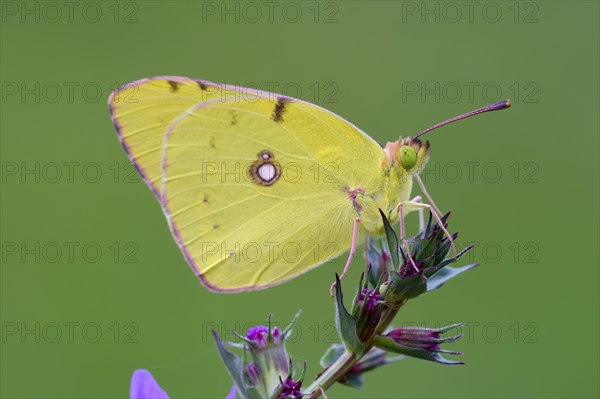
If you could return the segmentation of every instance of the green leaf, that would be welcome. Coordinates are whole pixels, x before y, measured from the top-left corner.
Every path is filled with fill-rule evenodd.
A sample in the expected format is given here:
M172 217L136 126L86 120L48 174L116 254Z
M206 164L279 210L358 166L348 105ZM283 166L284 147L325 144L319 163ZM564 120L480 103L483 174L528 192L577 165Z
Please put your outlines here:
M416 240L412 247L416 247L415 256L419 261L423 261L433 256L436 248L436 242L432 236L431 238L424 240Z
M255 342L252 341L246 337L240 334L235 331L230 331L230 333L242 341L242 342L238 343L226 342L228 346L238 348L245 348L246 346L255 347L257 346Z
M475 263L458 268L445 267L437 271L432 275L428 279L426 283L427 287L427 292L435 290L439 288L449 280L453 278L462 273L474 268L479 265Z
M280 376L280 383L279 383L271 394L269 398L270 399L275 399L280 398L280 396L283 391L283 384Z
M307 363L305 359L303 363L303 368L302 373L299 380L298 380L301 384L304 380L306 375ZM289 375L290 379L292 377L293 369L292 359L290 358L289 370Z
M215 329L211 329L214 336L219 354L230 376L240 392L241 395L245 398L253 398L258 396L252 395L242 378L243 372L243 367L240 358L225 347L219 335Z
M420 231L415 237L415 238L419 239L423 239L430 236L432 231L432 228L436 225L434 224L433 223L433 219L431 210L429 210L428 215L428 220L423 230Z
M456 328L463 327L465 323L460 322L462 323L457 323L449 325L436 329L434 330L440 333L444 333L448 331ZM455 340L455 338L463 336L460 333L458 336L446 338L442 338L439 342L451 342Z
M386 296L388 301L393 303L400 299L409 299L414 298L426 292L427 292L427 285L422 273L419 273L411 277L405 278L394 272L390 272L388 275L388 283L389 285L386 292Z
M447 221L451 213L451 211L449 211L441 217L440 218L441 221L445 228L447 228L448 223Z
M347 375L341 378L344 378L338 382L343 384L354 388L359 389L364 385L364 374L360 374L351 375L349 376Z
M375 241L372 237L368 237L366 245L365 252L367 263L370 267L367 276L368 280L373 287L376 284L380 273L379 273L381 265L380 258L380 253L375 243Z
M442 357L439 352L429 351L423 348L408 347L397 343L391 338L383 336L378 336L374 338L374 345L379 348L391 352L426 360L449 365L465 364L462 362L452 361ZM441 351L443 353L457 354L453 352Z
M436 249L435 260L435 264L437 264L444 260L448 254L451 254L449 259L455 260L453 251L451 251L452 243L444 234L437 243L438 245ZM452 236L454 242L456 242L459 233L455 232ZM456 258L458 260L458 253Z
M327 350L320 360L320 364L323 368L327 368L332 364L344 353L345 349L343 345L335 343L331 345Z
M297 320L300 316L302 312L301 308L295 315L290 323L288 323L282 332L283 338L287 339L289 335L294 328L296 324Z
M396 234L385 215L381 209L379 209L381 215L383 220L385 232L386 237L392 260L392 265L396 271L400 267L399 258L398 247L399 249L398 239Z
M456 258L448 258L444 259L435 266L435 270L430 273L427 273L426 276L429 277L436 273L441 269L452 263L453 263L459 260L463 255L474 247L473 245L467 247L461 251L457 254Z
M368 284L368 282L362 283L365 279L365 273L364 271L361 275L356 293L352 301L351 310L350 314L351 313L353 317L357 318L358 304L359 298L362 291ZM369 266L366 267L369 269ZM369 270L367 270L368 274Z
M357 334L357 320L345 309L343 302L343 296L339 277L336 272L336 284L335 288L336 292L336 298L335 302L336 312L336 324L339 336L347 349L358 355L362 354L363 346Z

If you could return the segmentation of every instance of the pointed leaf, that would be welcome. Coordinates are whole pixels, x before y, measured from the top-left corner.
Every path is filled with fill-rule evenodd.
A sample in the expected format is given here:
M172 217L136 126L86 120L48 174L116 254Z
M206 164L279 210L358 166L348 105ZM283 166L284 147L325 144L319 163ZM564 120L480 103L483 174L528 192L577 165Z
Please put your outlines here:
M339 382L343 384L354 388L359 389L364 385L364 374L360 373L362 374L348 375L342 377Z
M435 250L435 245L436 243L433 237L426 240L414 240L414 246L416 246L415 257L417 259L420 261L425 261L423 260L430 258L434 254Z
M323 368L327 368L332 364L344 353L345 349L342 344L332 344L327 350L320 360L320 364Z
M303 365L303 369L299 381L301 385L304 380L306 375L307 364L306 360L304 360ZM290 357L290 360L289 371L290 369L289 376L287 377L291 378L292 376L293 367L292 363L292 359Z
M462 327L466 324L463 322L459 323L448 325L434 330L437 331L439 333L444 333L448 331L457 328Z
M455 262L460 259L463 255L474 247L473 245L467 247L461 251L457 254L456 258L447 258L443 260L436 265L435 270L440 270L450 264ZM434 270L433 272L427 275L428 278L430 276L436 273Z
M399 260L398 247L399 247L397 235L396 234L385 215L381 209L379 209L381 215L383 220L384 225L385 233L387 240L388 246L392 260L392 264L395 270L399 270L398 269L400 265Z
M365 275L364 271L361 275L356 293L352 301L351 309L351 313L356 319L357 315L358 307L358 303L362 289L363 291L363 283ZM367 266L367 271L365 272L369 273L370 266ZM364 285L368 285L368 283L364 284Z
M284 388L284 384L283 380L281 376L279 376L279 383L273 391L270 396L269 399L276 399L280 398Z
M429 277L426 284L427 286L427 292L435 290L439 288L449 280L464 272L465 272L478 266L479 265L476 263L457 268L445 267L439 270Z
M227 341L225 342L228 346L233 347L240 348L244 348L247 346L253 347L257 347L257 345L255 342L240 334L235 331L230 331L230 333L242 341L243 342L237 343L229 342Z
M434 224L433 223L433 219L431 210L429 210L428 215L428 220L423 230L420 231L415 237L419 239L423 239L430 236L432 231L432 227L436 225Z
M289 335L294 328L296 324L297 320L300 316L302 312L301 308L295 315L290 323L288 323L285 327L282 332L283 338L287 339Z
M451 249L451 244L449 240L444 240L446 241L436 241L438 245L436 249L436 253L435 255L433 264L435 265L439 264L444 261L444 260L450 251ZM455 261L453 255L449 258L453 261Z
M247 398L255 397L249 392L242 377L243 373L243 367L240 358L236 355L228 350L223 343L219 335L215 329L212 329L213 334L217 347L220 356L230 376L237 387L242 397Z
M343 296L339 277L336 273L336 284L335 288L336 294L335 306L336 308L336 324L339 336L347 349L358 355L362 354L363 346L357 334L357 322L345 308L343 302Z
M386 300L393 303L401 299L409 299L414 298L426 292L426 282L423 277L422 272L411 277L403 277L394 272L390 272L388 276L388 283L389 285L386 292Z
M369 267L370 265L367 275L367 279L369 283L373 286L375 286L380 275L384 272L383 267L381 260L381 253L375 242L375 240L371 237L369 237L366 244L365 253L366 260Z

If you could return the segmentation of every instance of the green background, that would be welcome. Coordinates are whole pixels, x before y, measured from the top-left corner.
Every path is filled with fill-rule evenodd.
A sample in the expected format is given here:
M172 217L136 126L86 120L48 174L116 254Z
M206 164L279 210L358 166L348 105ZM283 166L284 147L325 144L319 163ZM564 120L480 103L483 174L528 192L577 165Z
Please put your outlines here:
M465 366L449 367L410 358L369 374L362 391L336 385L328 397L483 398L590 398L599 396L598 321L598 214L599 4L595 1L475 2L472 15L462 2L297 2L290 6L277 1L271 20L264 2L246 3L154 1L77 3L71 17L59 1L61 16L43 2L3 2L2 6L1 53L2 262L1 267L1 397L6 398L126 398L133 369L148 368L172 397L224 397L231 384L207 330L215 325L223 335L263 321L271 311L276 321L284 324L301 308L300 330L288 349L297 360L307 359L309 377L319 372L318 359L332 339L333 304L327 292L338 266L324 266L293 281L266 291L232 295L211 294L194 278L171 237L158 204L144 184L133 174L109 118L106 99L115 86L146 77L171 74L268 89L276 81L275 90L324 106L352 121L381 143L419 131L444 119L506 97L513 99L513 108L449 126L430 134L432 157L424 179L440 208L453 210L452 229L462 231L458 243L478 242L472 258L483 265L437 291L408 304L400 314L398 323L468 322L464 338L448 348L464 351ZM353 287L363 263L357 259L345 286ZM414 229L417 218L412 215L407 224ZM221 17L224 6L235 11Z

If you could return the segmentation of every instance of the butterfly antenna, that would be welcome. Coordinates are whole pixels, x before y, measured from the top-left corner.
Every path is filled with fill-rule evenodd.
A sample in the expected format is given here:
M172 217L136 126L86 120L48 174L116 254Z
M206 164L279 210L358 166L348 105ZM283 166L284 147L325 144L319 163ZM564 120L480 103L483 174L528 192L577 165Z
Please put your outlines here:
M427 129L422 131L414 136L413 138L417 138L426 133L440 127L457 121L463 119L479 114L487 112L500 110L508 108L511 106L510 100L506 99L484 107L480 108L458 116L454 117L442 122L435 125Z

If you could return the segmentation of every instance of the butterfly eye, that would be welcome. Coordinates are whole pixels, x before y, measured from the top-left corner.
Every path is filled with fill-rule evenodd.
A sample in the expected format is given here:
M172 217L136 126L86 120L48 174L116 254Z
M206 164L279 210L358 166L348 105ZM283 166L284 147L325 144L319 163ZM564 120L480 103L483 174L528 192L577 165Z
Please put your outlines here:
M415 150L412 146L402 146L399 151L399 158L401 163L405 170L410 170L416 165L417 161L417 154Z

